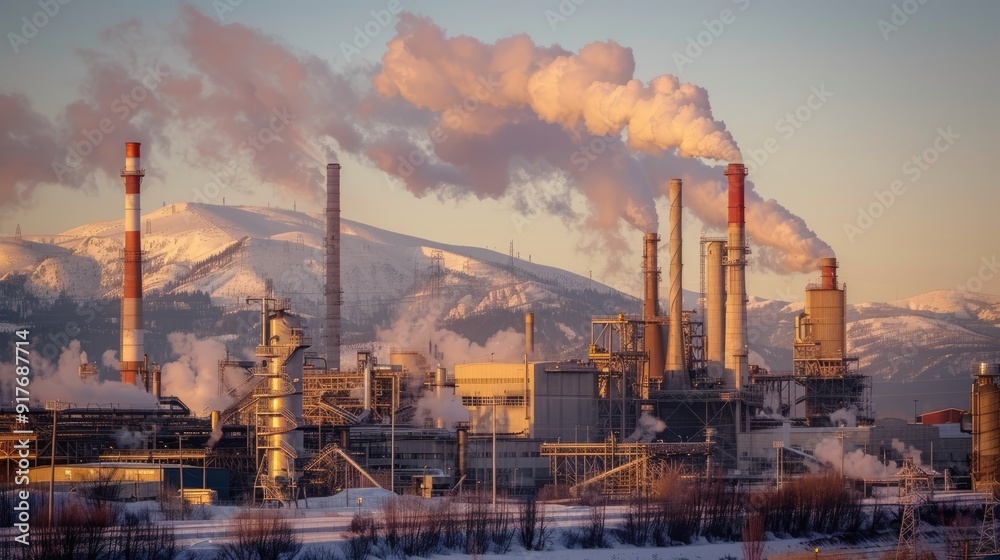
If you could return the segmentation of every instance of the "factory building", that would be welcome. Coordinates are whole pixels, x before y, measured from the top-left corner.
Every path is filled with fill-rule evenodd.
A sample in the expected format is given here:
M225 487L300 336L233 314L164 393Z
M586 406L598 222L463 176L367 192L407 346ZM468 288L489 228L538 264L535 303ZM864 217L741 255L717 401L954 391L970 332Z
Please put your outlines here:
M544 440L558 439L579 431L578 426L588 427L596 424L597 371L592 365L573 362L488 363L460 364L455 367L455 393L470 413L471 433L478 434L496 432Z

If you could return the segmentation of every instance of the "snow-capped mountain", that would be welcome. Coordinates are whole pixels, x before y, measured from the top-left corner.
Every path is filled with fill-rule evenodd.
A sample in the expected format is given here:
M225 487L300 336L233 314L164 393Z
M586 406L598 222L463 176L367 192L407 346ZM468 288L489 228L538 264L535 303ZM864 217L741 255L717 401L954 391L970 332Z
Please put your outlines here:
M592 314L639 313L639 300L579 275L482 248L447 245L345 220L341 221L343 313L348 340L363 342L419 301L440 301L437 320L476 342L506 328L520 329L520 314L528 310L536 312L537 339L553 357L584 357L589 339L589 321ZM208 293L216 304L235 307L264 291L267 279L273 280L275 295L290 298L296 310L312 318L323 314L324 215L272 208L224 206L188 203L165 206L143 217L144 289L147 294ZM852 304L849 308L849 353L859 358L860 369L878 379L967 378L974 363L1000 358L1000 296L954 291L937 291L894 302ZM123 221L119 220L83 225L57 235L29 236L19 242L9 238L0 239L0 277L15 274L27 276L26 288L38 297L52 297L60 293L79 299L121 296ZM803 304L751 297L749 304L749 337L751 361L777 371L791 370L792 325ZM685 292L685 309L697 308L697 294Z

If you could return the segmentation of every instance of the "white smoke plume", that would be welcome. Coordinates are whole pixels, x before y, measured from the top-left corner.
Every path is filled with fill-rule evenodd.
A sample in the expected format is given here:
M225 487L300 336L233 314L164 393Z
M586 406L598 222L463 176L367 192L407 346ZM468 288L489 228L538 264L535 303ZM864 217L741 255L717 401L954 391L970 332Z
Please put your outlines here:
M209 439L206 444L209 449L213 448L223 436L223 432L221 424L214 428Z
M426 391L416 404L417 412L416 416L417 420L431 419L435 425L440 420L445 428L451 429L456 422L468 422L470 418L469 411L463 405L460 398L451 391L439 395L434 391Z
M643 412L638 421L635 431L624 440L626 443L648 443L653 441L657 434L661 433L668 426L660 419L651 415L647 412Z
M199 339L194 334L175 332L167 336L176 359L163 365L161 371L162 394L177 396L196 414L202 414L210 410L225 410L233 400L227 396L219 396L218 362L225 358L226 350L223 343L214 339ZM238 375L235 371L230 375ZM232 379L231 384L238 380Z
M869 479L882 479L893 478L901 469L901 465L894 461L890 461L886 464L882 463L880 459L874 455L867 454L863 449L848 450L842 455L841 440L831 437L818 442L812 454L820 461L829 465L839 472L842 460L846 477ZM923 466L920 457L922 452L896 439L892 439L892 448L903 457L911 457L918 468Z
M32 408L42 407L46 401L56 400L82 407L90 405L98 405L106 407L111 404L120 404L152 408L156 404L154 398L139 387L117 381L102 381L98 383L86 383L79 377L79 367L84 356L79 340L72 340L62 351L56 363L51 362L39 354L32 352L29 357L32 374L29 390L32 401ZM14 399L15 363L1 363L0 368L0 393L5 401Z
M518 211L540 207L589 237L594 235L611 271L623 242L622 222L643 231L657 231L656 199L666 195L664 180L688 173L685 198L709 227L723 224L726 202L717 196L722 162L741 161L738 146L724 123L713 114L707 90L666 73L645 82L636 78L633 50L612 41L590 43L573 52L556 45L544 46L521 34L488 43L466 36L449 36L433 21L404 12L379 66L333 70L320 56L294 51L273 37L238 23L222 23L185 3L169 35L132 19L104 31L99 47L80 52L86 77L77 98L52 119L37 113L26 95L0 93L0 118L13 132L0 141L0 199L10 212L34 203L35 188L48 183L93 190L121 166L121 143L104 141L83 158L66 148L87 144L81 132L98 129L102 119L116 115L116 137L153 142L152 160L177 155L197 166L224 170L235 179L223 187L246 191L264 183L290 198L322 202L322 164L345 152L403 182L414 195L448 198L508 199ZM748 227L762 249L755 254L762 265L777 271L813 271L812 261L830 249L796 216L773 201L766 201L747 189ZM526 200L529 185L554 182L556 192L582 193L586 205L567 204L565 195ZM123 116L112 112L123 92L142 91L144 100ZM54 160L63 168L47 172Z
M439 328L438 324L445 311L443 303L438 300L427 302L418 302L403 310L390 328L377 330L376 335L378 341L388 346L400 347L405 349L418 348L426 348L429 342L443 354L443 360L438 364L452 370L456 363L485 362L492 360L498 362L522 361L524 356L524 334L510 329L497 332L480 345L451 330ZM409 388L414 391L419 390L424 381L423 372L417 372L417 376L411 376L413 383L409 384Z
M837 410L829 415L831 421L835 426L846 427L857 427L857 410L853 408L842 408Z
M115 437L117 445L122 449L136 449L143 448L147 440L144 433L140 431L133 431L126 428L121 428L115 431Z
M116 371L119 371L121 368L121 364L117 357L117 351L112 349L108 349L103 352L101 359L103 365Z

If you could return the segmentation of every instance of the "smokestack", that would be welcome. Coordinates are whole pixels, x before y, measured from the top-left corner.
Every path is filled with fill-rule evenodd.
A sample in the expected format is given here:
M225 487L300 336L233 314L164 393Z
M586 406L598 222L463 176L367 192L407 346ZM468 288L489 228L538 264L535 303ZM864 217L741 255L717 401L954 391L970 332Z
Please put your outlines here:
M534 350L534 314L529 312L525 314L525 334L526 354L530 360Z
M745 221L744 191L747 172L744 164L730 163L724 173L728 178L729 206L727 256L726 341L725 364L725 387L741 389L747 380L747 330L745 268L746 264Z
M670 287L668 340L666 368L669 373L669 389L683 389L687 370L683 345L683 330L682 253L682 200L681 195L682 183L681 179L671 179L669 192L670 202L669 222L670 226Z
M123 293L121 307L121 358L120 373L122 382L136 385L144 362L144 335L142 313L142 255L140 221L140 187L144 174L140 160L140 142L127 142L125 146L125 165L120 174L125 188L125 232Z
M160 367L154 365L154 368L152 372L152 388L151 392L154 397L158 400L161 396L161 371Z
M705 241L705 262L706 300L705 305L706 355L708 375L713 378L724 378L725 350L725 314L726 310L725 259L725 243L720 240Z
M836 271L838 266L836 258L820 258L821 278L821 288L825 290L837 290L837 273Z
M340 371L341 319L342 295L340 273L340 172L341 166L337 163L327 164L326 253L326 294L326 360L328 369Z
M645 290L644 294L643 319L647 321L653 321L659 317L658 296L658 287L660 271L657 262L657 246L660 238L654 231L644 235L643 269ZM652 322L647 322L645 326L644 339L645 348L648 355L648 380L652 386L659 389L663 379L665 360L663 342L660 325Z

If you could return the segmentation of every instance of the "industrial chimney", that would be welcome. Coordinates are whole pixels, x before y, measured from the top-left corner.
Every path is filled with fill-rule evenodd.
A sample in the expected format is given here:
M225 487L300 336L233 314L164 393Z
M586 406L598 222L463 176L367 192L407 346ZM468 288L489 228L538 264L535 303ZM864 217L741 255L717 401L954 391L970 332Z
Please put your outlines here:
M728 216L727 271L725 365L724 383L727 388L741 389L747 381L748 374L747 353L747 322L746 305L747 301L745 277L746 256L744 191L747 172L744 164L730 163L724 173L728 178L729 209Z
M144 335L142 313L142 253L140 223L140 188L144 173L140 163L140 142L127 142L125 146L125 164L120 173L125 189L125 234L123 291L121 307L121 323L120 374L122 382L136 385L144 364Z
M681 195L682 183L681 179L671 179L669 193L670 201L670 212L669 216L670 230L669 244L670 248L670 284L668 342L666 364L666 369L669 373L668 381L669 389L677 390L685 388L686 369L683 340L682 246L682 208Z
M529 360L532 356L534 351L534 314L530 312L525 314L525 347L526 355Z
M340 168L340 164L332 163L327 165L326 252L326 276L325 280L326 316L326 360L328 369L340 371L341 318L342 295L340 277Z
M654 232L644 234L643 266L644 282L645 289L644 294L643 318L646 322L645 326L644 339L645 348L648 355L648 380L653 387L659 389L663 379L665 360L662 334L660 324L655 322L659 318L658 289L660 271L657 264L657 245L660 237Z
M705 331L706 335L705 350L709 376L713 378L723 378L725 365L725 317L726 307L725 242L721 240L704 240L705 278L706 287L705 318Z

